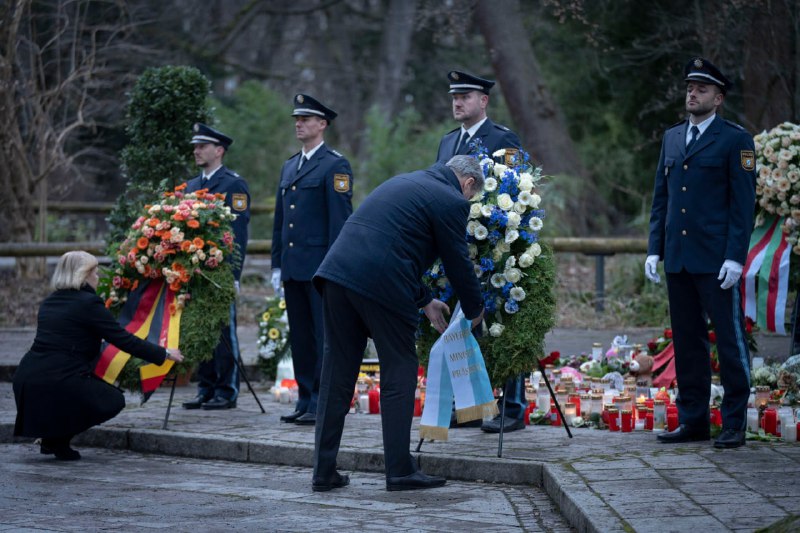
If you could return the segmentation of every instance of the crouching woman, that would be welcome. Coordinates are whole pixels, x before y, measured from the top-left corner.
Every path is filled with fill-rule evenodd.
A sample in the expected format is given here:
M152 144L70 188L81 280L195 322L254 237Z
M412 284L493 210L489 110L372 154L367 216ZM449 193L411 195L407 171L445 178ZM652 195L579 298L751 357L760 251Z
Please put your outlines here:
M95 292L98 284L97 258L81 250L65 253L59 260L52 281L54 291L44 300L39 309L36 335L33 345L23 357L13 378L13 387L17 409L14 435L41 438L41 454L53 454L60 460L80 460L80 453L70 447L70 441L75 435L115 417L125 406L123 393L117 388L96 377L92 370L100 352L101 341L105 340L121 350L151 363L161 364L167 359L179 362L184 358L178 349L168 349L138 338L122 328Z

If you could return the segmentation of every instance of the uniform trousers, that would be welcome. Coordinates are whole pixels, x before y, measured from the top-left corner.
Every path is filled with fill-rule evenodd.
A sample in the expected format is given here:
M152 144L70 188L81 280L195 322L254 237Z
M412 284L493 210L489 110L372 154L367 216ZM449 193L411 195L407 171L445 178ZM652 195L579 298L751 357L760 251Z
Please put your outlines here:
M230 324L222 327L218 345L215 349L212 359L201 362L198 366L198 394L208 399L221 398L230 401L236 401L239 392L240 378L236 362L239 355L239 347L236 329L236 306L232 303L230 311Z
M675 356L676 373L679 391L677 401L680 422L694 429L707 429L709 424L709 409L711 378L710 348L706 318L710 318L715 332L719 359L721 383L725 390L721 409L724 429L743 430L746 425L746 412L750 389L750 369L749 352L745 338L745 326L738 284L727 290L720 289L721 282L715 274L693 274L683 270L679 273L666 274Z
M329 479L334 474L345 418L349 410L368 337L373 339L377 350L380 368L380 405L386 477L406 476L417 470L409 450L418 364L415 343L416 326L380 304L334 282L325 281L323 292L325 331L325 341L315 439L314 478Z
M290 341L295 379L298 386L298 400L295 410L302 413L317 413L323 345L323 327L322 298L310 281L287 280L283 283L290 331Z
M524 418L524 414L527 407L527 401L525 397L525 375L524 373L508 380L504 388L505 404L505 417L511 419L520 420ZM498 400L498 408L502 410L503 400Z

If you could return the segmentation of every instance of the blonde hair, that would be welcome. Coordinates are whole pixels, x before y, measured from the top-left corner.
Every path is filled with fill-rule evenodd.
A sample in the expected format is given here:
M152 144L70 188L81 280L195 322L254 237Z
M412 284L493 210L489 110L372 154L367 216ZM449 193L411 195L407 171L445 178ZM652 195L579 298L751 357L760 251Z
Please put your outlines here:
M80 289L85 282L91 270L98 265L98 260L92 255L84 251L70 251L61 256L56 267L51 283L52 287L57 290L62 289Z

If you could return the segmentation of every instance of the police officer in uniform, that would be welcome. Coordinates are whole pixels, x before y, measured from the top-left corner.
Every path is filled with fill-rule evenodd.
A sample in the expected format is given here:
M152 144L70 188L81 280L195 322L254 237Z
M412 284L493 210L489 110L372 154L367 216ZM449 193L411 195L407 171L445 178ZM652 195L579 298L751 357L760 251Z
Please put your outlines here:
M711 375L706 317L715 327L724 396L722 405L723 431L713 444L718 448L731 448L743 445L745 440L746 408L750 390L749 355L740 298L739 281L748 252L755 202L755 152L753 137L739 125L721 118L717 112L732 84L715 66L700 56L689 61L685 68L687 120L672 126L665 132L656 174L645 276L658 284L657 262L663 258L668 291L679 394L677 401L680 423L679 429L657 436L660 442L674 443L709 440L709 403Z
M198 123L194 125L194 135L191 142L194 146L194 155L196 163L202 170L201 174L187 182L186 193L195 192L201 189L206 189L211 193L220 193L225 195L225 203L236 216L233 225L234 238L239 255L232 266L237 292L247 248L250 201L250 197L247 183L240 175L222 165L222 160L233 140L226 135L206 125ZM212 359L201 363L198 368L199 383L197 396L194 400L183 403L183 408L211 410L236 408L239 389L239 374L236 362L239 355L239 347L236 329L236 313L235 304L231 304L230 325L223 326L219 343L216 348Z
M311 279L352 211L353 174L348 160L324 143L324 132L338 114L307 94L297 94L294 99L294 110L296 137L302 144L302 150L290 158L283 166L276 201L272 246L272 285L278 294L282 281L286 299L294 373L298 386L298 400L293 413L281 417L281 421L304 425L315 424L323 346L322 296L312 286Z
M477 146L483 146L490 156L498 150L505 149L509 152L520 149L521 144L517 135L507 127L494 123L487 117L486 110L489 100L489 92L496 82L458 71L450 71L448 77L452 99L452 108L454 119L461 122L461 126L446 134L440 142L436 161L444 162L454 155L478 154ZM504 418L499 415L492 420L481 423L481 420L462 423L457 422L454 410L451 417L451 427L480 427L484 432L497 433L501 428L501 420L504 420L503 431L508 432L525 428L523 417L527 406L524 385L524 374L508 380L504 389L506 404Z
M452 96L452 108L454 119L461 123L460 127L448 132L442 139L439 146L436 161L444 164L454 155L476 154L478 145L484 146L490 154L500 149L519 149L521 144L517 135L505 126L494 123L487 117L486 111L489 101L489 92L496 82L458 71L452 71L447 74L451 86L449 92Z

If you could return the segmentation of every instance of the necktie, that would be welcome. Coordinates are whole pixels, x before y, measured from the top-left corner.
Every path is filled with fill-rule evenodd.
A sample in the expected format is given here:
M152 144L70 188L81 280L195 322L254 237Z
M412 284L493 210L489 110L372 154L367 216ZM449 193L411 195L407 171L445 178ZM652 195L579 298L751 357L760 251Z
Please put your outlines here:
M459 142L456 147L454 154L455 155L462 153L464 148L467 144L470 137L469 132L463 131L460 138Z
M299 171L308 160L308 158L304 155L303 155L300 160L297 170Z
M691 130L691 138L689 142L686 147L686 152L688 153L696 142L699 135L699 130L697 126L692 126Z

